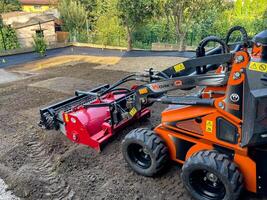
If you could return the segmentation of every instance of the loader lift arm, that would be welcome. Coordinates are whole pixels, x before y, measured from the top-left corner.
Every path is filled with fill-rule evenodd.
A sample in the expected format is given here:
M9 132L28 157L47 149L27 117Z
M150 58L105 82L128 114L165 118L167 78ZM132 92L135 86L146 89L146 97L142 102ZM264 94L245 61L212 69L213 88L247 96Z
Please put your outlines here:
M149 106L155 102L160 102L168 104L196 105L199 104L204 105L213 105L213 100L203 99L196 96L192 97L173 97L163 96L168 92L174 90L185 89L189 89L193 88L197 86L221 86L226 85L229 77L229 69L230 65L233 61L235 54L231 53L226 54L215 55L197 58L180 63L167 70L175 72L175 68L178 66L184 66L184 68L196 69L200 66L209 65L215 65L226 64L225 71L219 74L214 73L198 74L187 76L181 76L158 81L154 80L159 76L157 73L156 77L152 76L152 82L144 85L140 86L136 90L136 97L134 107L139 111L144 107Z

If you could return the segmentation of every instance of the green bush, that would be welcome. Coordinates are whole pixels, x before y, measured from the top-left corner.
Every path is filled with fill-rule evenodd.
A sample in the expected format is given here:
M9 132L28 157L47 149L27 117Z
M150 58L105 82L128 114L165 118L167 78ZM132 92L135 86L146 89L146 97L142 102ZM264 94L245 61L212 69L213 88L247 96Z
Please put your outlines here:
M9 50L19 48L19 44L16 34L15 30L8 26L9 27L3 27L2 32L0 32L0 50L4 50L4 42L5 42L6 49ZM3 40L4 38L4 41Z
M34 41L33 45L36 52L40 54L40 56L45 56L47 48L47 45L45 39L41 36L35 36L33 37Z

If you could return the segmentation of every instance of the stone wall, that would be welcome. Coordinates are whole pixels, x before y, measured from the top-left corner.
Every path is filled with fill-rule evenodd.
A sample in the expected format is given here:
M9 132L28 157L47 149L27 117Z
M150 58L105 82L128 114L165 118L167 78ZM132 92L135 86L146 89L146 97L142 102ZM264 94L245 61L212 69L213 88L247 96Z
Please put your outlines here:
M175 44L161 43L152 43L152 49L150 50L157 51L179 51L180 47L179 49L179 44ZM196 49L196 47L194 46L186 46L186 49L184 50L189 51L195 51Z
M23 48L26 47L31 47L33 44L33 38L36 34L36 30L38 30L40 29L39 24L35 25L22 28L16 29L17 36L21 47ZM56 43L56 39L55 26L54 21L49 21L51 22L48 22L41 24L41 29L43 30L44 36L45 39L48 45L50 45Z
M152 50L159 51L164 50L162 51L167 50L179 50L179 45L177 44L159 43L152 43Z

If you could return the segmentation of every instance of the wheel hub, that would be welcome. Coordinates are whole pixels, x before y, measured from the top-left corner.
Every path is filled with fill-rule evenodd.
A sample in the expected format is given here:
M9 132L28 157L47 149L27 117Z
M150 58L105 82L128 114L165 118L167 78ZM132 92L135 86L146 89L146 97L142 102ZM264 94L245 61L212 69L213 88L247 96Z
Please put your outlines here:
M210 172L208 172L206 176L208 180L214 183L217 183L218 181L218 177L214 174Z
M128 147L129 155L130 159L140 167L144 169L148 169L151 165L152 162L148 149L147 149L141 145L137 144L132 144Z
M212 200L223 199L224 195L225 197L226 190L222 182L218 176L210 171L200 169L195 171L190 175L190 183L194 190L205 199Z
M146 155L144 156L149 156L149 153L147 149L145 148L140 148L139 151L140 153L144 153Z

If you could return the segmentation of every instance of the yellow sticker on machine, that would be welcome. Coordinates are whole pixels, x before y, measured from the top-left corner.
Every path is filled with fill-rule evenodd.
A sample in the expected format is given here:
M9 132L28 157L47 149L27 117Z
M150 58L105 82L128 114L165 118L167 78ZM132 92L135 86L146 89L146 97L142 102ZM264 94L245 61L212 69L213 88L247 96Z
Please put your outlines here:
M139 92L141 95L146 94L148 93L148 89L146 88L143 88L139 89Z
M266 73L267 73L267 63L253 62L251 62L249 68L250 70L255 71Z
M176 71L177 73L185 69L185 67L183 63L181 63L174 66L175 73Z
M134 106L130 111L129 114L133 117L137 112L137 110Z
M206 123L206 132L212 133L213 129L213 121L207 120Z

